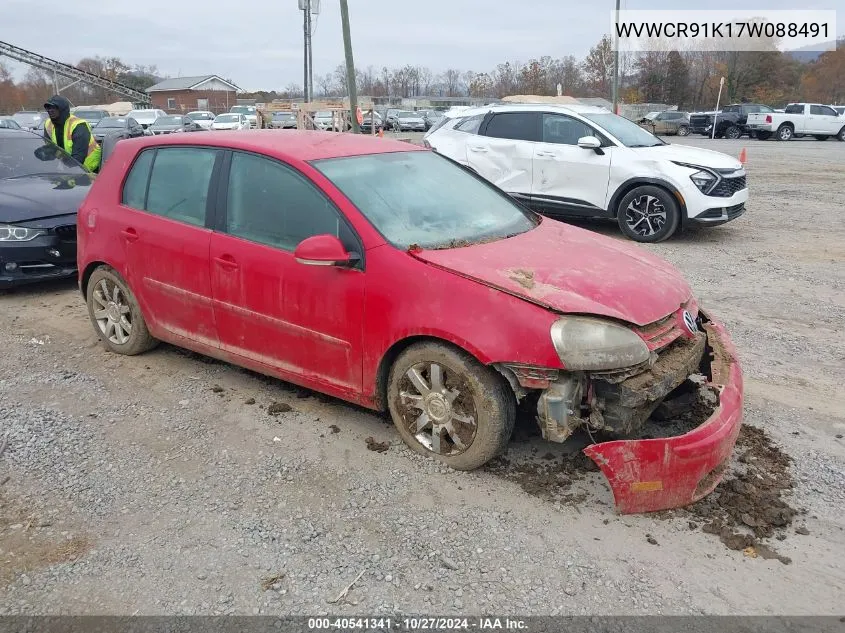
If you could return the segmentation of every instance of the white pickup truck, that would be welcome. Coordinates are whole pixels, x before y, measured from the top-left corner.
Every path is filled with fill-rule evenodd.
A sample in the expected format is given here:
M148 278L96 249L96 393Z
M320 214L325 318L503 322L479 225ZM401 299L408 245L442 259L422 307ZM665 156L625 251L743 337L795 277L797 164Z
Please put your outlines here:
M819 140L825 140L831 136L835 136L841 141L845 141L845 116L841 116L834 108L822 104L794 103L788 105L782 113L777 112L769 113L753 113L748 115L746 124L751 135L763 140L770 138L774 133L776 140L787 141L795 137L812 136Z

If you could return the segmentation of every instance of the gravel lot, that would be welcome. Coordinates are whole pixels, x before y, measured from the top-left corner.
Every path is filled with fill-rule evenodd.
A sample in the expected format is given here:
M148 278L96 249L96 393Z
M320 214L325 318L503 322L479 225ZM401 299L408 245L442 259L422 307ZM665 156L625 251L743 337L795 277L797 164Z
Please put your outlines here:
M578 446L545 444L529 433L530 422L518 431L505 466L468 474L451 472L404 449L387 418L167 346L133 359L108 354L99 346L74 283L53 284L0 295L0 446L5 435L9 446L1 458L0 501L0 614L460 614L833 614L841 612L845 585L845 439L845 390L842 385L845 348L840 332L845 318L845 144L832 141L757 142L687 138L674 141L737 154L747 146L751 199L747 215L723 227L689 232L650 249L681 267L702 301L727 322L737 344L747 378L746 423L760 427L791 457L796 486L788 502L805 513L768 544L792 563L730 551L714 536L691 528L685 515L620 517L613 512L610 492L599 473L585 472L566 490L532 491L521 485L515 470L545 458L566 459ZM367 437L390 444L385 453L368 450ZM267 412L271 403L286 403L292 410L274 416ZM618 236L610 225L587 225L595 230ZM345 598L330 603L357 578Z

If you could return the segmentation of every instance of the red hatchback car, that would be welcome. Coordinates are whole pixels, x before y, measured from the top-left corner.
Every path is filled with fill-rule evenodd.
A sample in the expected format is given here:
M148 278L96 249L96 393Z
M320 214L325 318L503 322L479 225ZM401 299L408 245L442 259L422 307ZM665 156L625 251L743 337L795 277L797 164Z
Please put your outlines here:
M519 401L530 397L544 438L562 443L580 426L612 439L584 449L608 477L620 512L650 511L687 504L709 493L721 478L739 432L742 414L742 375L724 326L700 310L687 283L673 267L638 247L535 215L469 170L433 152L406 143L351 134L267 131L151 137L121 141L93 186L78 216L80 286L97 334L112 352L131 355L145 352L161 340L374 409L388 409L402 439L415 450L463 470L480 467L507 447ZM659 433L653 439L632 439L661 403L692 402L691 393L710 403L709 417L684 434Z

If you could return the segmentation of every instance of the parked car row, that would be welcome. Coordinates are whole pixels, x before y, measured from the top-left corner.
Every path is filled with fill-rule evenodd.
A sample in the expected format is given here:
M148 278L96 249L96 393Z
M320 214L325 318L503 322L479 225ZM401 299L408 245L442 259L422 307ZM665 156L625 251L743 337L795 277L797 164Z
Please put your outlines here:
M830 106L821 104L795 103L790 104L783 110L778 110L762 104L742 103L728 105L717 112L695 113L689 116L689 132L719 138L736 139L747 136L765 141L773 136L778 140L784 141L805 136L813 136L820 141L834 136L845 141L845 106Z

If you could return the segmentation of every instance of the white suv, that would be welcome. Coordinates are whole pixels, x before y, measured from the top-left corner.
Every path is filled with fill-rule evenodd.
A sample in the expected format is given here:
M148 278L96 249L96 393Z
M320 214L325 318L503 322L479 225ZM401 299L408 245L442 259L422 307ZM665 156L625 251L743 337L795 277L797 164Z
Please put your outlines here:
M601 108L586 106L498 105L463 110L457 117L444 119L424 136L424 145L468 167L536 211L554 217L614 218L626 236L639 242L658 242L666 239L686 223L715 226L737 218L744 212L748 194L745 169L737 159L718 152L682 145L670 145L629 120Z

